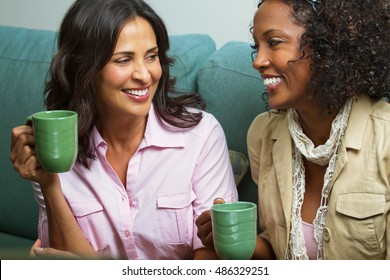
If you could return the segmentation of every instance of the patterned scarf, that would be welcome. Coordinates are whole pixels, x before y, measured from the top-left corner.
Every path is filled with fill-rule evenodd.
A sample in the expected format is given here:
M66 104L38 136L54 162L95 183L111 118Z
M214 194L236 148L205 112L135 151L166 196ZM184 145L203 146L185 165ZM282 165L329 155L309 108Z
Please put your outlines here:
M314 233L314 237L318 245L317 259L323 259L323 238L322 240L323 229L326 221L328 198L331 187L331 183L336 165L338 154L338 150L346 129L352 105L352 100L350 99L332 122L330 136L325 144L315 147L313 143L303 132L297 112L293 109L289 109L287 113L289 124L289 131L294 143L294 147L292 156L293 186L293 195L291 227L289 246L288 259L308 259L304 239L302 225L301 210L304 198L305 186L305 172L302 155L309 161L322 166L328 165L325 173L323 186L321 196L321 204L317 211L315 219L313 221Z

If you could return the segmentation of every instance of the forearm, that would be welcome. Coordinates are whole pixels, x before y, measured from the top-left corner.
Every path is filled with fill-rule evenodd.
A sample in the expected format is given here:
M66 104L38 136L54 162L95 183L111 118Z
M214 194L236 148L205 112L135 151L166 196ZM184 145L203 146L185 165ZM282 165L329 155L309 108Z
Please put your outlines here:
M41 187L45 202L47 212L49 236L50 247L52 247L60 250L64 250L78 255L83 257L92 258L97 257L92 247L84 236L62 192L58 176L53 176L53 180L46 185Z
M275 255L271 245L266 239L260 236L257 236L255 251L252 257L252 259L264 259L268 260L271 259L275 259Z

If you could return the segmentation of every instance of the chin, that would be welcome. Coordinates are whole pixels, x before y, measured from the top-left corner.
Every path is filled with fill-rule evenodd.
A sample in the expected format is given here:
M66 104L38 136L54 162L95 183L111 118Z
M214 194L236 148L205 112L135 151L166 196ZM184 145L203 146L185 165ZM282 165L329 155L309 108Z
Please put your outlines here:
M129 110L131 114L140 117L144 117L148 115L151 105L151 103L147 103L140 106L134 106Z
M289 108L288 104L289 103L285 101L287 100L281 100L270 96L268 100L268 105L270 109L283 110L285 110Z
M286 108L281 104L280 103L270 102L269 100L268 104L269 108L275 110L280 110L284 108Z

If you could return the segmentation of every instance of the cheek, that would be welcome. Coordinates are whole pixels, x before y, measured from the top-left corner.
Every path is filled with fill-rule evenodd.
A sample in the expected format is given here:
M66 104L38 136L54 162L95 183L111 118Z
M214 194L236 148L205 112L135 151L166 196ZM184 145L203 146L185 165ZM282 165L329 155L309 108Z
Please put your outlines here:
M100 83L106 87L117 87L123 85L124 82L129 78L129 74L128 71L123 71L115 70L111 69L107 69L102 71L100 77Z
M302 61L297 61L292 70L293 74L294 73L296 80L300 85L300 87L305 88L307 87L310 81L311 75L312 74L311 67L311 63L309 60L306 60Z
M124 70L122 71L115 71L111 73L110 74L108 77L108 82L114 86L121 86L129 79L131 75L130 75L129 71Z
M149 72L151 76L153 81L156 82L157 82L161 79L162 73L162 68L160 64L159 64L149 69Z

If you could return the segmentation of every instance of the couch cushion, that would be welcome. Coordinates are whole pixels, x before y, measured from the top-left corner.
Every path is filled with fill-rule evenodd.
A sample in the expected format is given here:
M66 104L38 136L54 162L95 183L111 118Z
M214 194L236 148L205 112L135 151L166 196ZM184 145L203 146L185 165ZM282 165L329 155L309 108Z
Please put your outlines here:
M264 86L259 74L252 66L251 54L252 50L249 43L232 41L227 43L218 50L204 63L199 71L198 78L199 91L206 101L206 110L214 115L220 122L226 134L229 149L238 151L247 156L246 137L248 129L255 116L266 110L261 96L264 91Z
M170 41L171 47L169 54L175 61L174 66L171 70L171 76L176 77L176 88L183 91L196 92L198 91L197 84L197 75L199 69L203 63L216 49L215 43L209 35L195 34L188 34L186 35L182 35L170 36Z
M246 174L247 171L249 167L249 162L245 155L239 152L231 150L229 150L229 156L232 167L236 185L238 186Z
M3 105L1 109L0 117L2 121L0 127L0 150L2 151L0 161L0 231L33 239L37 237L37 220L38 210L30 183L21 179L14 170L9 158L11 129L18 125L23 124L26 116L43 109L43 93L44 83L52 54L55 48L55 33L51 31L33 30L10 27L0 27L0 99Z

